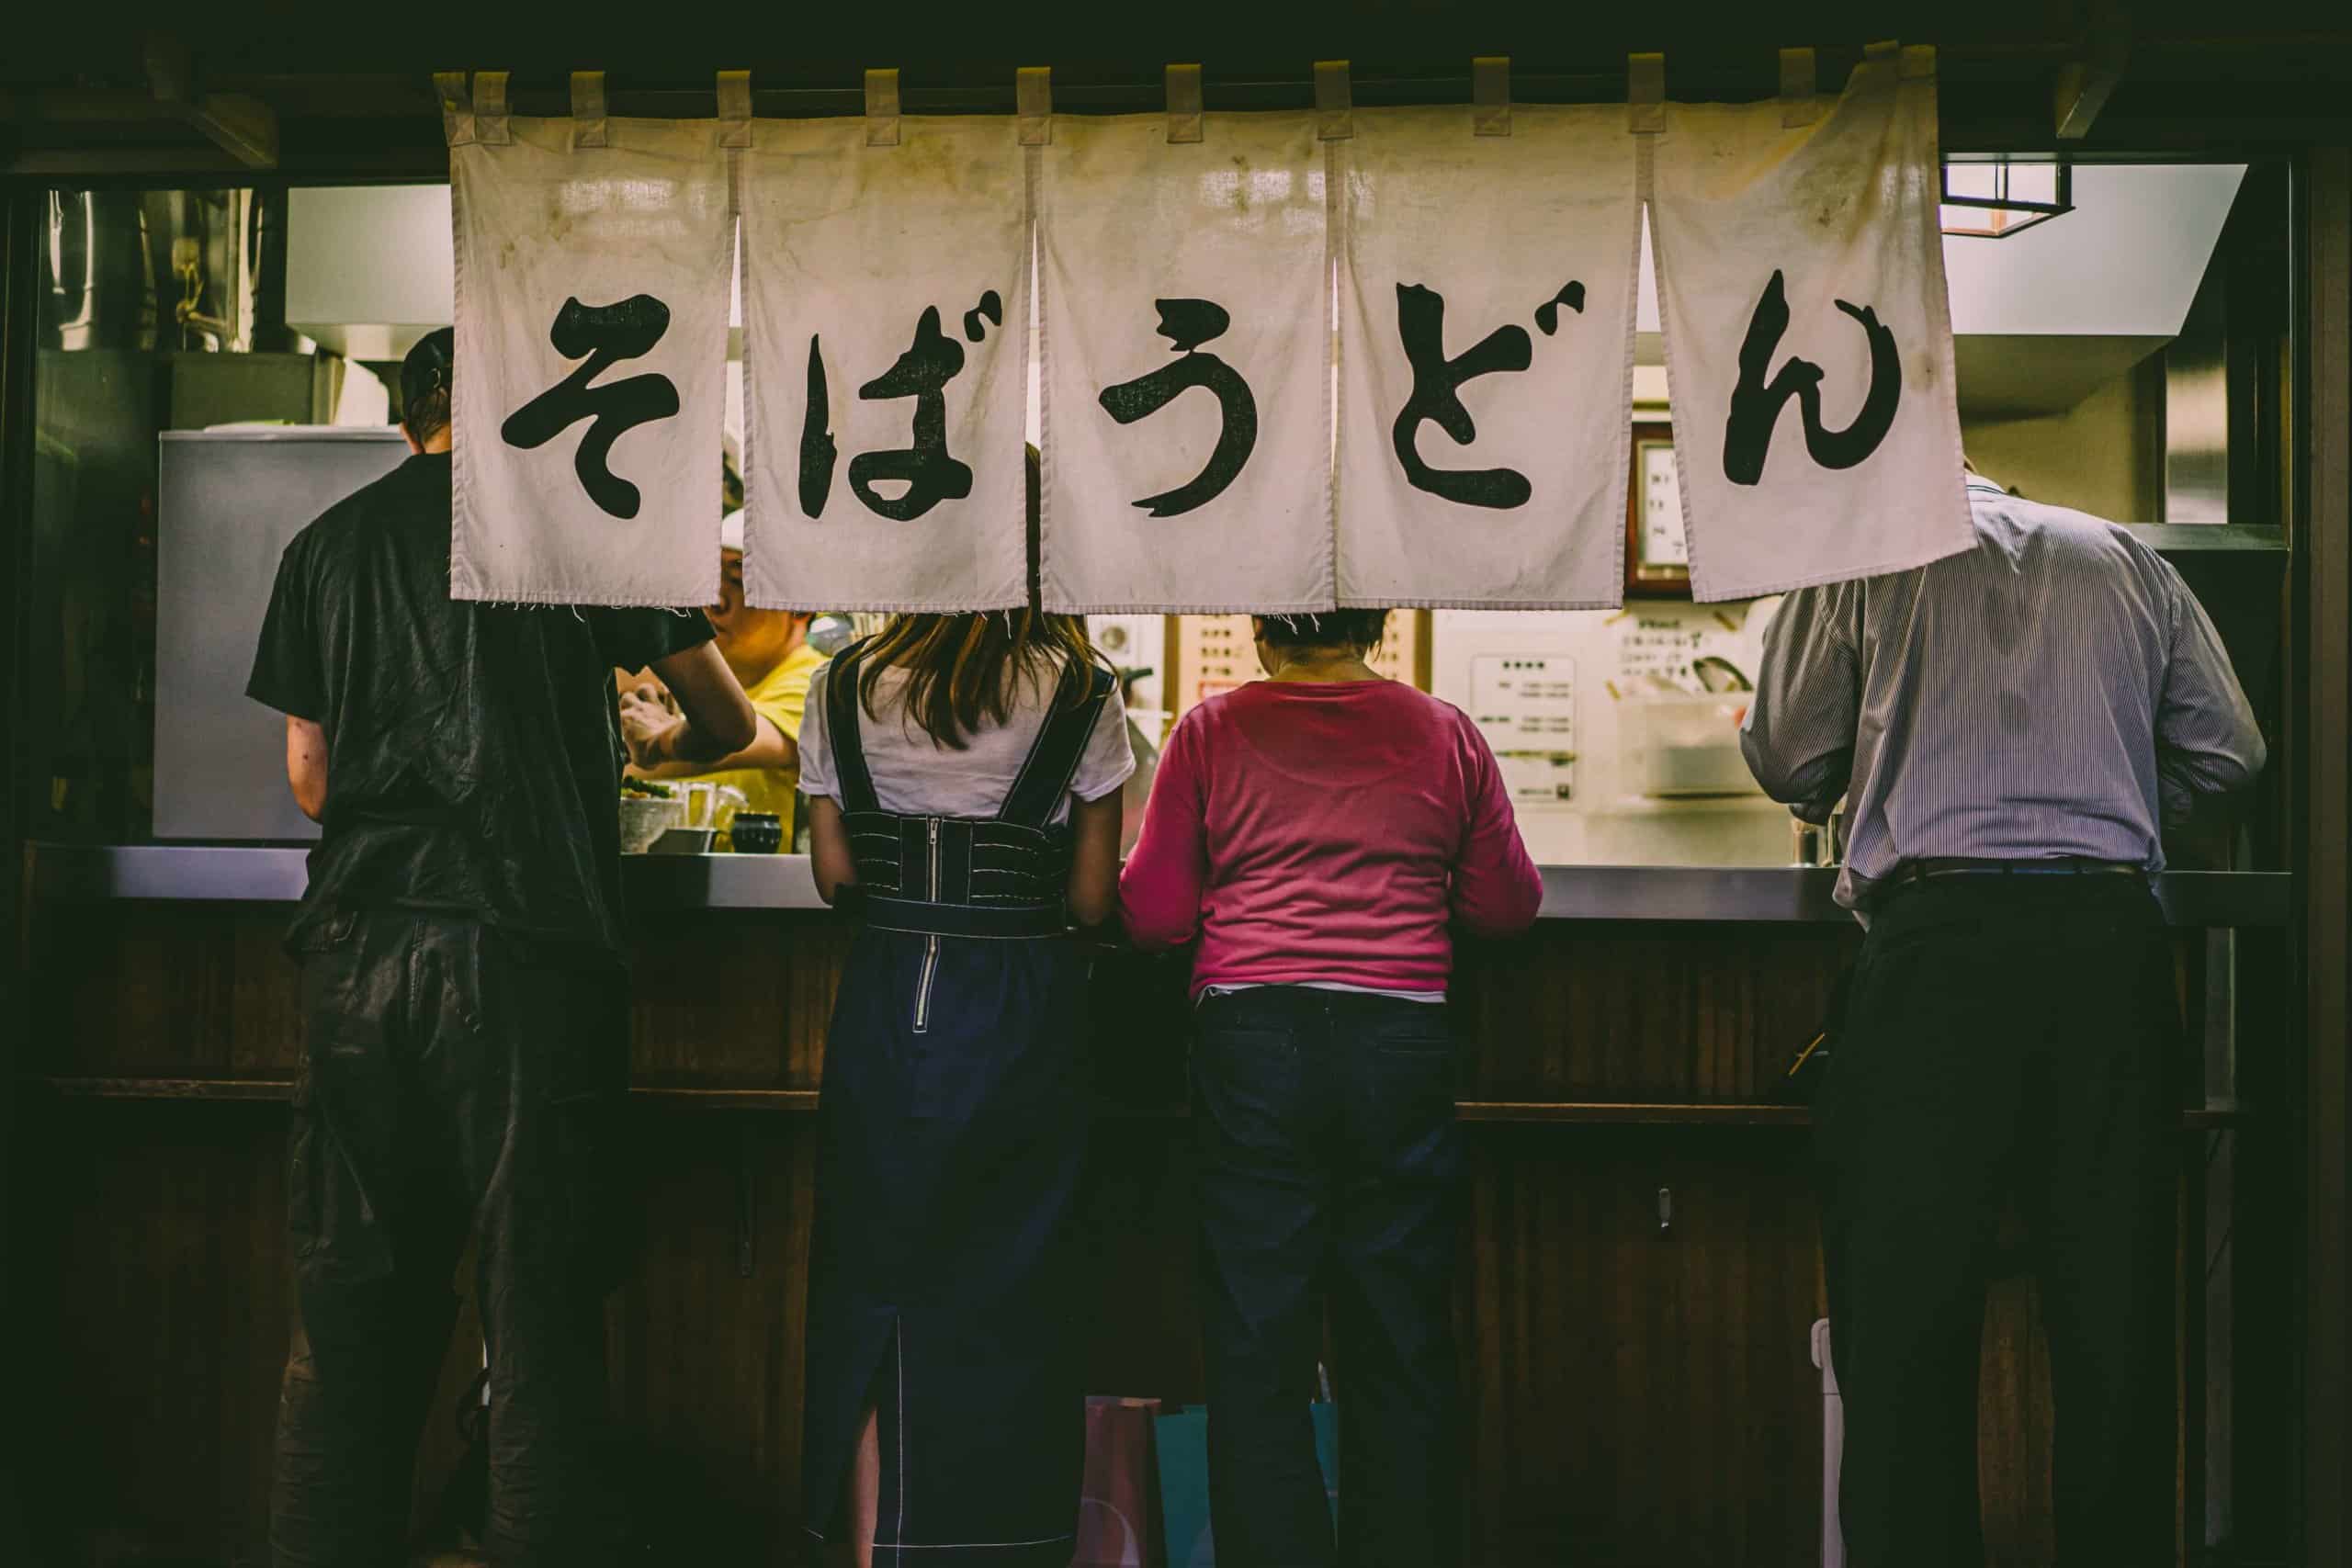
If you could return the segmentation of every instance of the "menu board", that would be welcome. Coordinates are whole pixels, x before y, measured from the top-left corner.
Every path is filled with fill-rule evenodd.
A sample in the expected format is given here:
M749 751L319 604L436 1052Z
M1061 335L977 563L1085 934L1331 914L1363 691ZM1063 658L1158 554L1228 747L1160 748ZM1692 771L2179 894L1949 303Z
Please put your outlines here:
M1250 615L1190 615L1178 617L1176 682L1166 699L1179 718L1200 702L1260 677Z
M1471 716L1496 756L1513 804L1521 807L1568 806L1573 800L1576 754L1576 686L1574 660L1560 655L1499 654L1475 656L1471 661Z
M1632 615L1620 624L1617 666L1618 685L1626 692L1655 688L1659 683L1678 689L1702 690L1692 666L1693 660L1723 638L1723 627L1707 619L1670 613Z
M1202 700L1262 677L1257 660L1250 615L1230 615L1177 616L1175 682L1165 699L1179 718ZM1367 661L1377 674L1426 690L1430 633L1429 612L1398 609L1389 614L1384 641Z
M1367 661L1376 673L1426 691L1428 683L1425 650L1428 645L1429 612L1414 610L1393 610L1389 615L1383 642Z
M1634 477L1638 491L1641 524L1639 563L1645 576L1661 569L1688 569L1690 558L1680 502L1674 448L1670 441L1643 441L1636 444L1637 468Z

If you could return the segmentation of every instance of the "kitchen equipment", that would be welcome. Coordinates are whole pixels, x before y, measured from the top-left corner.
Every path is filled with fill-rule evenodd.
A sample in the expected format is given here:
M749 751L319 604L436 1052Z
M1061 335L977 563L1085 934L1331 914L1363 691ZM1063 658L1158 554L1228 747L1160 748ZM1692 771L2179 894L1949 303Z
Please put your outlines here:
M714 787L707 817L699 825L712 828L718 836L718 847L722 852L731 849L731 827L736 816L749 806L749 799L743 791L731 785L718 784Z
M625 854L645 854L668 829L684 826L685 802L673 798L626 795L618 799L620 850Z
M1625 699L1621 727L1627 760L1626 775L1642 795L1666 798L1755 794L1758 791L1740 750L1739 727L1747 710L1747 694L1643 693Z
M781 847L783 835L781 819L776 814L739 811L733 816L730 834L735 852L763 854L777 852Z
M154 734L154 834L163 838L284 840L317 838L319 829L296 807L284 781L284 719L243 694L281 553L293 536L334 503L391 470L408 455L399 431L390 428L283 427L266 430L164 431L159 442ZM175 362L204 361L243 371L253 355L193 355ZM215 412L253 403L206 397Z
M701 855L710 853L715 832L709 828L673 826L663 829L645 852L653 855Z

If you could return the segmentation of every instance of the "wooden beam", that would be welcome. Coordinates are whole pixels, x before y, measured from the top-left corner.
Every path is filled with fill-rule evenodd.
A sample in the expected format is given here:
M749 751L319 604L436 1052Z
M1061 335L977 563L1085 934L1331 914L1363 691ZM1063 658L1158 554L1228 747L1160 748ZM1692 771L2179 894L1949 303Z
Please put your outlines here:
M154 99L236 160L244 168L269 169L277 164L279 142L276 112L265 102L244 95L203 93L198 89L193 56L182 40L169 35L149 34L142 41L142 57Z
M2116 0L2094 0L2084 56L2064 63L2059 70L2053 88L2052 104L2056 137L2064 141L2084 139L2123 75L2130 51L2132 33L2129 15Z
M277 116L270 107L259 100L239 95L208 94L201 97L187 115L187 121L212 141L248 168L269 169L277 166L279 143Z

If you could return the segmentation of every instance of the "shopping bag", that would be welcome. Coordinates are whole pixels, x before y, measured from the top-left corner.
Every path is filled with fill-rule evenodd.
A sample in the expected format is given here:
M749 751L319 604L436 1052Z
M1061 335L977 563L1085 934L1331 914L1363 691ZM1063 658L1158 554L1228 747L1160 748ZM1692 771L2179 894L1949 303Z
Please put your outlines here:
M1071 1568L1165 1568L1167 1560L1161 1523L1155 1427L1161 1404L1158 1400L1091 1395L1086 1405L1085 1461L1081 1506Z
M1166 1568L1214 1568L1216 1560L1210 1517L1205 1408L1164 1410L1156 1423L1161 1503L1165 1522ZM1336 1405L1327 1401L1310 1404L1318 1464L1325 1481L1327 1498L1336 1516L1339 1490L1339 1462Z

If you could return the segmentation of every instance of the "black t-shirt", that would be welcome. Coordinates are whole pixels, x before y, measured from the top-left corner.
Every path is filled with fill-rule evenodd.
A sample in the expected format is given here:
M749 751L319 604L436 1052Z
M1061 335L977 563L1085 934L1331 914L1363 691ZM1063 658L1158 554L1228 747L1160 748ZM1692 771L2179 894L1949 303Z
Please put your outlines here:
M322 839L311 856L309 886L295 935L335 908L391 907L469 916L524 938L614 952L620 946L617 795L623 760L613 670L635 670L711 639L712 629L699 610L492 605L450 598L451 457L420 455L328 510L290 542L282 557L247 694L280 712L318 722L326 737L328 775Z

